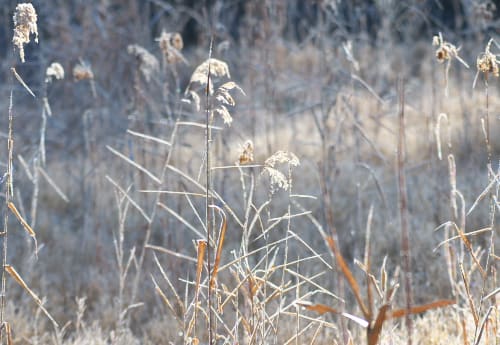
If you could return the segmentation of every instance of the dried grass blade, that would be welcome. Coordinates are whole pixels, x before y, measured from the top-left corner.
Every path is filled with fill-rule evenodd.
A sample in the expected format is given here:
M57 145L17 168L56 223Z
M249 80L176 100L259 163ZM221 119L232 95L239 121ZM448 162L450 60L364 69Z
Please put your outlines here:
M364 257L364 266L366 270L366 282L368 305L368 311L369 315L368 319L371 320L373 313L372 307L373 309L373 297L371 287L371 281L370 274L371 268L370 251L371 229L372 220L373 214L373 205L371 205L369 211L366 228L365 244Z
M349 284L356 300L365 318L368 319L369 315L369 312L362 299L359 286L352 273L348 267L333 238L329 236L327 238L328 244L330 248L336 257L336 261Z
M226 232L227 228L227 217L224 212L221 208L214 205L210 205L218 210L222 217L222 221L219 232L219 237L217 245L216 255L209 284L210 288L214 287L217 277L218 270L220 263L223 246Z
M10 324L11 323L6 322L5 325L6 332L7 338L7 345L12 345L14 344L12 338L12 330Z
M454 300L439 300L434 302L422 305L410 307L412 308L409 310L409 314L413 315L415 314L419 314L429 310L446 307L447 306L453 305L457 302ZM406 316L408 314L408 310L405 308L401 309L399 309L393 310L391 314L391 318L398 318Z
M177 317L175 309L167 297L161 289L152 275L151 274L151 278L155 287L155 290L158 294L167 307L171 312L174 317L179 323L179 325L182 325L182 321Z
M197 260L195 258L176 252L163 247L154 245L147 244L146 243L145 248L150 249L157 251L174 256L175 257L187 260L193 262L197 262Z
M338 310L336 309L323 304L313 304L309 302L303 301L296 301L295 304L304 308L308 310L313 311L321 315L328 313L339 314L337 315L343 314Z
M155 253L153 253L153 256L155 263L160 271L161 274L164 279L167 283L173 294L180 309L181 314L184 315L185 311L186 308L173 285L168 277L168 276L161 265Z
M493 291L485 296L484 299L485 300L490 298L494 296L499 293L500 293L500 287L498 288L497 288Z
M467 211L467 216L476 208L480 201L486 197L489 193L491 189L495 186L498 181L498 176L495 176L488 185L481 193L476 199L473 204L470 208L468 212Z
M12 66L11 70L13 73L13 74L15 77L23 87L27 90L29 94L35 98L37 98L33 92L17 72L15 68L13 67Z
M19 212L14 204L15 203L9 202L8 207L16 217L23 227L33 239L35 243L35 253L37 253L37 245L36 234L34 230L31 227L24 219Z
M130 195L129 196L128 191L126 191L115 181L108 175L106 175L106 179L118 190L126 197L131 204L135 207L148 223L152 223L151 219L146 213L139 205L138 203L134 201Z
M198 243L197 254L196 278L195 293L195 298L198 299L199 289L201 281L201 276L203 268L205 253L207 246L207 242L204 240L198 240L197 243Z
M184 218L179 214L175 211L164 204L160 202L158 202L158 206L159 206L171 214L192 231L198 236L200 237L204 237L199 231ZM213 244L212 241L211 244Z
M455 225L455 228L459 235L462 241L465 245L476 265L477 265L480 272L483 278L486 278L487 275L479 261L479 260L474 252L473 248L471 243L464 233L459 227Z
M490 306L487 311L482 320L479 328L479 332L474 342L474 345L479 345L481 339L491 311L495 308L494 306ZM485 343L489 343L488 341Z
M132 160L123 154L117 151L108 145L106 145L106 148L111 152L139 170L144 173L157 183L161 185L161 180L143 166Z
M46 180L49 184L60 197L67 203L69 203L69 199L68 198L57 185L50 177L42 167L38 166L38 169L41 174Z
M43 305L42 301L28 286L17 272L12 266L8 264L4 266L5 271L9 273L9 274L27 293L32 297L39 307L54 325L57 329L59 327L57 323L54 318L50 315Z
M169 146L171 146L171 143L169 142L156 137L141 133L133 131L129 129L128 128L127 133L132 135L143 139L148 140L161 144Z
M462 277L466 291L467 296L468 300L469 306L473 315L474 320L476 328L478 326L479 320L476 308L475 307L474 302L472 298L472 296L470 292L469 281L467 277L462 264L460 262L459 266Z
M389 304L383 304L379 309L376 320L375 321L368 329L368 345L376 345L378 342L379 337L382 330L383 323L387 319L386 315L388 310L390 306Z

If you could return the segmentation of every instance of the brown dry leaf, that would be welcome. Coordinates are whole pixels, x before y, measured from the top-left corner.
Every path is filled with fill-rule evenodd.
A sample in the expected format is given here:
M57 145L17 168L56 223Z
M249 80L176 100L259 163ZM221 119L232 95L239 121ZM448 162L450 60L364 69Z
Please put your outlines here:
M422 305L416 306L410 308L409 314L419 314L429 310L440 308L441 308L452 305L456 303L455 300L439 300L434 302ZM399 318L403 317L408 314L408 309L405 308L401 309L393 310L391 314L391 318Z
M356 300L363 314L366 319L370 319L369 312L362 299L359 286L352 273L348 267L333 238L331 237L327 237L328 244L330 247L336 258L336 261L342 272L349 284Z
M17 272L12 266L8 264L4 266L5 271L30 295L35 301L39 307L49 319L56 327L59 327L57 323L54 318L50 315L43 305L42 301L29 287Z
M327 313L341 314L341 312L333 308L323 304L312 304L308 302L296 302L295 304L299 306L303 307L308 310L313 311L320 314L321 315Z
M24 228L28 233L31 237L36 237L36 234L29 224L27 223L18 211L15 205L11 202L9 202L8 205L8 207L16 217Z

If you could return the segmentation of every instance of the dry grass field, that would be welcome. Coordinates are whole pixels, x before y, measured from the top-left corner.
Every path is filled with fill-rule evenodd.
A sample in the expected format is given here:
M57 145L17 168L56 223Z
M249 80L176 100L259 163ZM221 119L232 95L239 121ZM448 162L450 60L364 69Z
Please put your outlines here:
M0 178L3 226L1 231L0 344L76 345L121 344L251 345L402 344L500 345L499 261L500 121L499 75L500 71L500 8L489 0L369 1L154 0L32 1L3 0L0 10L0 98Z

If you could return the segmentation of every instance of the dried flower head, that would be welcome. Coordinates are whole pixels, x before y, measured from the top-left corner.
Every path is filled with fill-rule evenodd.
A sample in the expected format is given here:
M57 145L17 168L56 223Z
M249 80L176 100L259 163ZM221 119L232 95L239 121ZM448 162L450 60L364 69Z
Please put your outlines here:
M161 36L156 39L163 54L164 59L167 63L171 64L175 64L179 62L187 63L187 61L182 54L181 51L183 48L183 41L182 36L178 33L170 33L162 30Z
M271 193L275 193L274 192L277 187L284 190L288 190L290 182L283 173L276 169L276 164L288 164L289 168L292 166L297 166L301 164L297 156L291 152L279 150L267 159L265 160L264 164L265 166L263 172L267 172L269 174L271 187Z
M254 160L254 148L253 143L251 140L247 140L243 145L242 150L239 157L239 164L243 164L252 163Z
M52 81L52 79L60 80L64 78L64 69L61 64L57 62L54 62L47 68L46 73L46 81L48 82Z
M35 9L31 3L22 3L17 5L14 14L13 18L14 24L14 32L12 41L15 46L19 49L20 58L23 63L25 62L24 45L30 42L30 35L32 32L35 36L35 42L38 43L37 19L37 15Z
M441 33L437 35L433 36L433 46L438 46L435 53L436 57L439 63L448 62L453 58L455 58L465 66L469 68L468 64L461 58L458 54L460 47L457 48L456 46L444 40Z
M300 162L298 158L294 153L286 151L279 150L271 156L265 161L265 165L273 168L277 165L275 164L280 164L287 163L292 166L296 166L300 165Z
M490 73L497 77L499 76L499 69L498 65L499 61L497 59L496 55L492 54L490 50L493 39L490 39L486 47L485 51L480 54L477 59L477 69L481 72L486 74Z
M159 72L159 63L156 57L147 50L141 46L136 44L130 45L127 48L128 53L134 56L138 60L139 69L143 75L146 81L149 82L154 75Z
M263 172L264 174L264 172L268 173L270 180L271 189L271 193L274 193L276 189L282 189L286 191L289 187L289 183L285 175L280 171L271 167L265 166Z
M477 58L476 65L478 70L474 79L473 86L474 89L479 73L483 73L487 82L489 74L491 74L496 77L499 77L500 73L499 66L500 62L495 54L491 53L491 46L494 41L493 39L490 39L486 47L484 52L480 53Z
M220 60L214 58L210 58L205 61L196 68L191 77L190 81L190 85L196 83L206 87L207 81L207 77L210 66L210 74L211 78L221 78L223 77L230 78L230 75L228 65L224 62ZM212 94L213 90L212 83L210 83L209 93Z
M76 81L85 80L90 79L88 80L92 80L94 79L94 75L92 70L89 64L82 60L81 59L79 63L73 67L73 76Z
M220 115L223 119L224 123L230 126L232 122L232 118L230 113L228 109L227 110L227 105L234 107L236 103L234 99L230 93L231 90L235 89L240 91L244 96L245 94L244 92L235 82L229 81L218 87L215 93L215 100L219 103L214 107L214 112Z

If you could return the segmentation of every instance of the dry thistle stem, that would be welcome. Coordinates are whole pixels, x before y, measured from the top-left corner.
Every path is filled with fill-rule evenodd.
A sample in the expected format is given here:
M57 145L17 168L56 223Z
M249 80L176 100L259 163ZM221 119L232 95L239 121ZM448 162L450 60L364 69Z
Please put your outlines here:
M129 45L127 48L128 53L132 55L137 59L140 71L148 83L154 75L159 72L159 63L156 57L147 50L141 46L135 44L133 45Z
M12 41L15 46L19 49L20 58L23 63L25 62L24 45L30 42L30 35L32 32L35 36L35 42L38 43L37 19L37 15L35 9L31 3L21 3L16 6L15 12L13 17L14 25L14 32Z
M61 64L57 62L54 62L47 68L46 73L46 82L50 82L55 78L56 80L60 80L64 78L64 69Z

